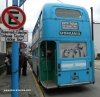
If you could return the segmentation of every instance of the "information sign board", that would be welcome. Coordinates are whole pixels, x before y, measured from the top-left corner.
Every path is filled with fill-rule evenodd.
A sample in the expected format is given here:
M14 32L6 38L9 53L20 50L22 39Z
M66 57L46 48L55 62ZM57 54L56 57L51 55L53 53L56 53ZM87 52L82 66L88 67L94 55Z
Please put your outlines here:
M10 30L0 30L0 41L13 42L13 41L22 42L27 42L28 40L28 33L27 32L29 31L25 30L14 30L16 31Z

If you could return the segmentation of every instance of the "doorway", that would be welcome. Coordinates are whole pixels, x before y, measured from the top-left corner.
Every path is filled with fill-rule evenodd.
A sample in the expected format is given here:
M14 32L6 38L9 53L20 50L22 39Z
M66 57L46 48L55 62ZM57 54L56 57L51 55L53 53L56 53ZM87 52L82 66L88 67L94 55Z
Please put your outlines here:
M55 83L56 81L56 42L52 41L43 41L42 43L41 41L40 48L40 73L41 71L40 75L41 81L48 82L49 82L50 85L51 82Z

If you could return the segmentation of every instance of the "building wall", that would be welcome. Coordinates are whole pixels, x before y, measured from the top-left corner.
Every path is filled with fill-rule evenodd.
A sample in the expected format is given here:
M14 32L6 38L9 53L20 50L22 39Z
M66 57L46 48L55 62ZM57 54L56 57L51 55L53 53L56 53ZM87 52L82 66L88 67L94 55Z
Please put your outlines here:
M0 52L2 53L6 53L6 42L0 42Z
M100 23L95 23L93 24L94 28L94 45L96 55L98 53L100 53Z
M6 52L6 42L4 41L0 41L0 75L5 71L6 67L4 63ZM0 17L0 28L2 29L6 29L6 27L2 24L1 19Z
M2 41L0 41L0 53L6 53L6 42ZM7 28L2 25L4 24L0 24L0 28L2 29L6 29Z

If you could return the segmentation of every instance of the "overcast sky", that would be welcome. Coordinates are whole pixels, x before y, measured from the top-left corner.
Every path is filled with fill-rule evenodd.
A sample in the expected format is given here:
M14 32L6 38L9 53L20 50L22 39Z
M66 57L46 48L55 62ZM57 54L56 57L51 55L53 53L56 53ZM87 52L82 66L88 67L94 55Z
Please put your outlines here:
M76 5L85 7L90 15L90 7L93 7L94 13L94 21L96 22L100 22L100 2L99 4L100 0L27 0L24 5L24 9L27 17L27 22L25 24L25 28L29 30L31 32L32 31L37 20L39 14L44 4L47 3L52 2L50 3L54 2L58 3L59 2L60 4L60 1L63 3ZM31 34L30 35L31 37Z
M94 11L94 21L96 22L100 22L100 2L99 4L100 0L30 0L26 0L25 4L24 5L24 10L26 14L27 19L25 25L25 29L29 30L30 33L33 29L37 19L42 7L45 3L54 2L52 3L57 2L55 3L59 2L60 4L60 1L63 3L70 4L72 4L85 7L90 14L90 7L93 7ZM6 7L6 0L0 0L0 15L2 12ZM11 6L12 4L12 2L11 4L12 0L8 0L9 2L8 6ZM22 6L21 8L23 8Z
M94 20L95 22L99 22L100 24L100 0L26 0L26 2L24 4L24 9L26 16L27 19L25 24L24 26L25 30L28 30L30 34L29 35L29 40L30 42L32 37L31 36L32 30L33 30L39 14L42 8L45 3L62 3L71 4L79 6L81 6L85 7L89 14L90 14L90 7L93 7L94 15ZM2 12L6 7L6 0L0 0L0 15ZM8 6L11 6L12 4L12 0L8 0L9 2ZM21 8L23 9L23 5Z
M94 21L96 22L100 22L100 2L99 4L100 0L27 0L25 3L24 8L25 8L25 12L27 17L27 21L25 25L25 28L29 29L31 31L35 24L40 11L41 11L42 6L46 3L53 2L58 2L61 3L58 1L60 1L67 4L72 4L85 7L90 14L90 7L93 7L94 11Z

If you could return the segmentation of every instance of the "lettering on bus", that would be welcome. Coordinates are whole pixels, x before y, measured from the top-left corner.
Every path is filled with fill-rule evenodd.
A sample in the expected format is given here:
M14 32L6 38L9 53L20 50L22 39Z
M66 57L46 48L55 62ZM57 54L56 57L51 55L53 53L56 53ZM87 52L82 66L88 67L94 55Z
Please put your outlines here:
M80 36L81 34L81 32L77 31L62 31L58 34L62 35L73 36Z

